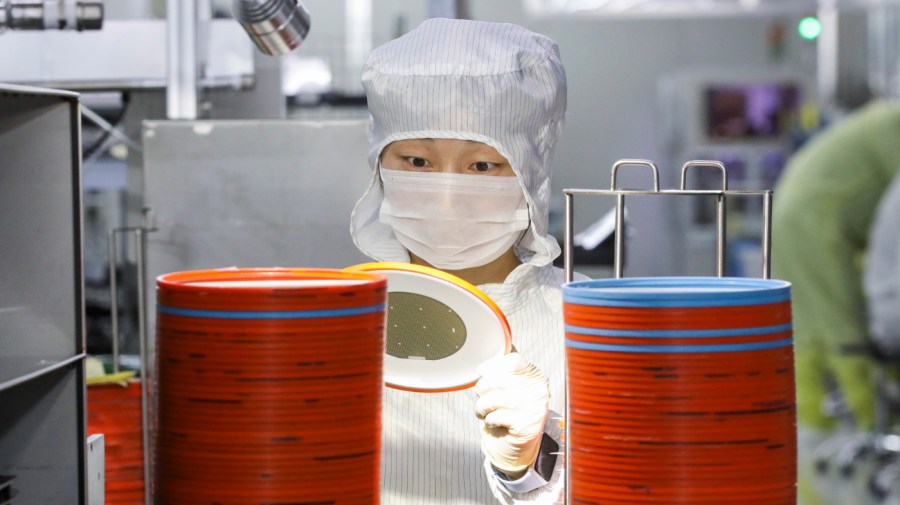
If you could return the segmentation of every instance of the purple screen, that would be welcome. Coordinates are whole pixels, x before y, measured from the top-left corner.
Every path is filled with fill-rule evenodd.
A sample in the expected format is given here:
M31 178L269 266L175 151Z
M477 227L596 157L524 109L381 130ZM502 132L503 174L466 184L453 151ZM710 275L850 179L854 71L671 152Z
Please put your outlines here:
M737 139L770 138L778 137L788 132L797 106L798 98L797 86L793 84L775 83L762 83L758 84L714 85L705 89L705 128L707 137L715 139Z

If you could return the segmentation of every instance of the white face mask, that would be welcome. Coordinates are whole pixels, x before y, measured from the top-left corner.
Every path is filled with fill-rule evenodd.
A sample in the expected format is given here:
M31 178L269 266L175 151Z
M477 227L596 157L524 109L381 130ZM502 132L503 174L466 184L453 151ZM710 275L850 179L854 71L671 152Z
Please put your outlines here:
M457 270L482 266L496 259L512 247L529 225L530 219L522 188L516 177L436 173L426 173L389 170L381 168L385 196L379 213L380 221L392 227L399 242L411 252L437 268L448 270Z

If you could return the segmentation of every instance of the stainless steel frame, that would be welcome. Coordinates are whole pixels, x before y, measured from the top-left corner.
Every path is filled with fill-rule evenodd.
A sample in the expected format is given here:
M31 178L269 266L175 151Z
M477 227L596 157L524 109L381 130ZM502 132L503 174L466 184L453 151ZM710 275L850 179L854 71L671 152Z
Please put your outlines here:
M660 190L658 170L655 164L651 161L639 159L624 159L616 162L612 168L611 184L609 190L590 189L564 189L565 201L564 257L565 278L567 282L572 282L574 253L573 243L574 233L573 225L574 195L603 196L616 196L616 216L614 269L616 278L621 278L625 274L622 259L624 248L624 234L619 232L624 226L624 206L625 196L632 195L667 196L715 196L717 200L717 276L722 277L725 273L726 245L726 227L725 206L727 197L761 197L763 201L763 245L762 278L769 279L771 272L770 260L771 252L771 222L772 190L727 190L727 172L721 161L697 160L686 162L681 169L681 184L679 189L671 190ZM653 190L620 189L616 188L616 177L619 169L628 165L649 167L653 172ZM718 168L722 174L722 190L692 190L685 188L688 169L704 166Z

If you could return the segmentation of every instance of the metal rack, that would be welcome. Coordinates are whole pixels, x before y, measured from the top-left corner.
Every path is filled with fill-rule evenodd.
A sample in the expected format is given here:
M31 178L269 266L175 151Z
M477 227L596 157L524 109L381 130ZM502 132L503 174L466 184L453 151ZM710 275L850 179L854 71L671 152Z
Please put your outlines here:
M621 278L624 274L623 256L624 246L624 233L618 232L624 228L625 197L630 195L659 196L716 196L717 226L717 277L725 276L726 241L726 221L725 206L727 197L763 197L763 237L762 279L770 279L771 222L772 190L728 190L728 181L727 170L722 162L709 160L695 160L685 163L681 170L681 181L679 189L660 189L658 168L652 161L640 159L623 159L614 163L611 170L611 182L609 190L590 189L564 189L565 200L564 263L566 281L571 282L573 278L574 195L603 196L616 196L616 213L614 265L615 278ZM616 187L617 173L623 166L645 166L652 170L653 182L653 189L625 189ZM722 176L722 190L691 190L686 187L688 170L700 167L710 167L718 169Z
M624 274L623 256L624 252L624 234L625 196L716 196L716 219L717 277L725 276L726 240L726 198L731 197L761 197L763 201L763 223L762 240L763 244L762 271L762 278L769 279L771 272L771 212L773 191L769 190L728 190L728 174L723 162L710 160L695 160L686 162L681 168L680 189L660 189L658 168L652 161L641 159L622 159L614 163L611 169L610 190L588 189L564 189L565 204L564 255L564 273L566 282L572 282L574 274L574 195L601 196L615 196L616 200L615 224L614 269L615 278L622 278ZM643 166L652 170L653 184L652 189L631 189L617 188L617 173L623 166ZM692 190L687 188L687 175L690 168L709 167L718 169L722 177L722 190ZM566 486L565 503L572 503L570 487ZM571 461L569 452L570 448L567 443L565 452L567 461ZM568 410L569 388L566 384L566 409Z
M84 357L85 351L81 227L81 141L79 96L74 93L0 84L0 227L4 235L0 250L0 477L0 502L18 504L63 502L87 504L86 478L85 395Z

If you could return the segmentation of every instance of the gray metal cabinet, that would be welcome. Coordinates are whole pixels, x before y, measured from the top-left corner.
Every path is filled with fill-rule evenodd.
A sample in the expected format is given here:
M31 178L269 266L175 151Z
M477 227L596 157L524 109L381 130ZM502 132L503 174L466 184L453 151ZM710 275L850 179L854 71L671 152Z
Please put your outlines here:
M78 95L74 93L0 84L0 477L0 498L0 503L25 504L86 504L85 478L85 409L83 293L81 227L80 105Z

